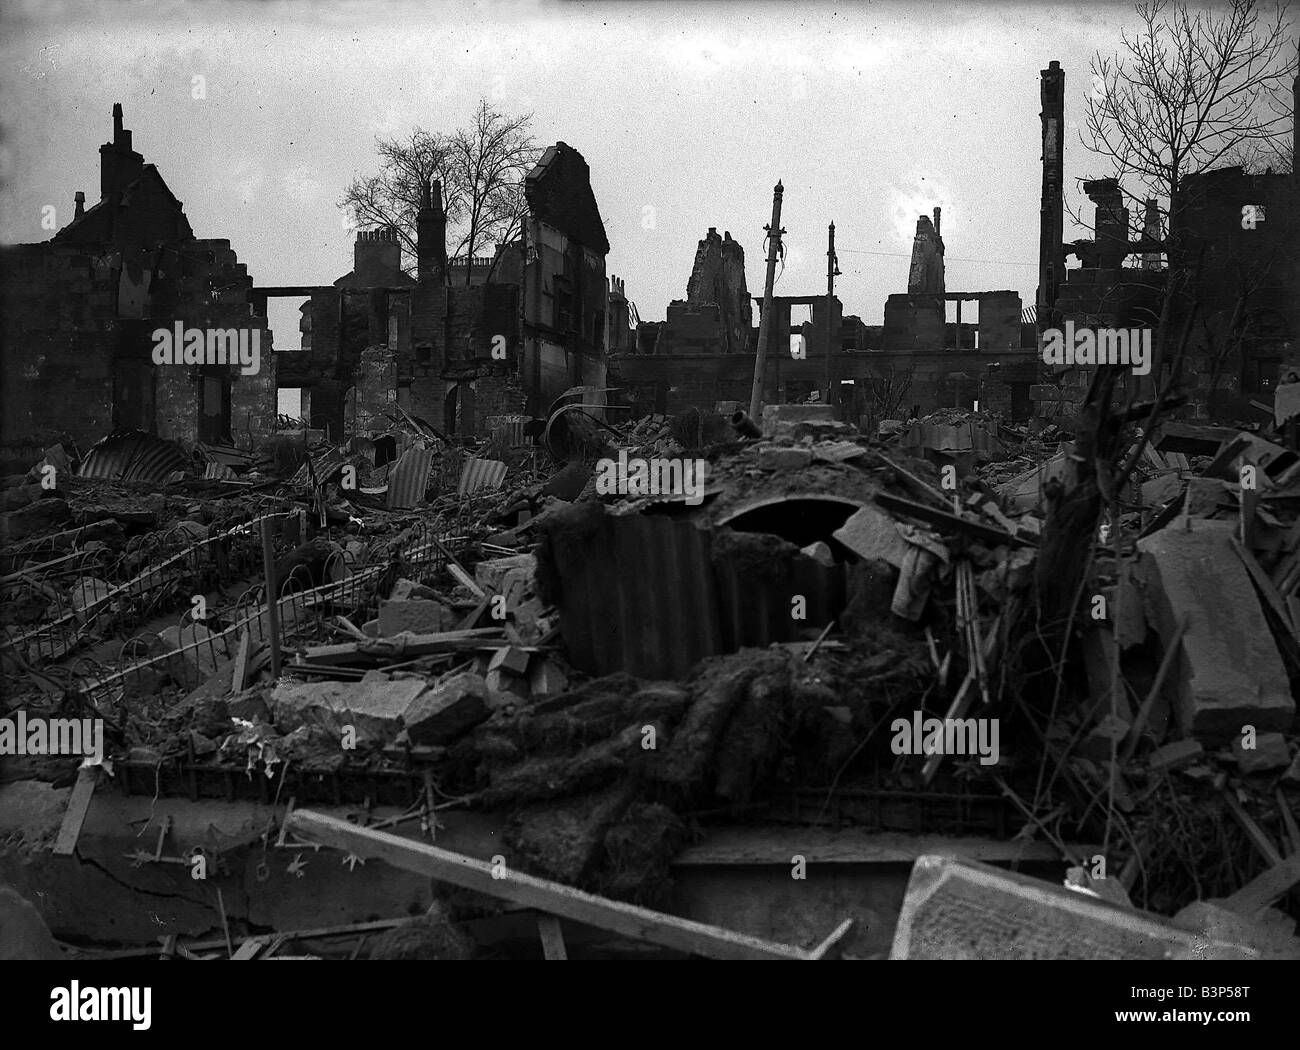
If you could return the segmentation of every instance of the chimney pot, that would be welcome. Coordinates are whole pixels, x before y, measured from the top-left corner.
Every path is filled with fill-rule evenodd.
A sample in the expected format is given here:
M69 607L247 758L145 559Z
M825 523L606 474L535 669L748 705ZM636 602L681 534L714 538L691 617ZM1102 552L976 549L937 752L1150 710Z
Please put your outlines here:
M74 218L81 218L84 214L85 195L83 191L76 191L74 195L75 207L75 211Z

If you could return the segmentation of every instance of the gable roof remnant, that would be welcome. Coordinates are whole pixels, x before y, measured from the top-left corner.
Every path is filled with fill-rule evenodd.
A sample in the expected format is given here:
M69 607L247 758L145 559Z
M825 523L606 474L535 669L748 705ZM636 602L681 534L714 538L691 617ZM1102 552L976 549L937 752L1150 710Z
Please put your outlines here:
M525 180L525 195L530 210L537 219L560 230L587 247L604 254L609 252L609 244L590 181L590 169L580 153L562 141L547 149Z

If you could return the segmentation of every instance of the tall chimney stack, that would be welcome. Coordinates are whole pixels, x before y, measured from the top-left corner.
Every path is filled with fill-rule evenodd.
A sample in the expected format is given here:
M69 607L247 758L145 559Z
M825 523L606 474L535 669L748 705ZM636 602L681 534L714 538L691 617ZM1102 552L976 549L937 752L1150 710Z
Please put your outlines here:
M132 133L123 127L123 112L121 103L114 103L113 108L113 141L100 146L101 166L101 199L121 194L132 181L138 177L143 167L143 156L132 149Z
M421 205L417 218L417 281L438 284L445 283L447 267L446 244L446 223L442 198L442 187L439 179L424 182L421 192Z
M1036 303L1038 327L1040 331L1053 325L1052 314L1064 276L1063 220L1064 73L1058 60L1051 60L1047 69L1040 70L1040 85L1043 175L1040 214L1040 242L1039 281Z

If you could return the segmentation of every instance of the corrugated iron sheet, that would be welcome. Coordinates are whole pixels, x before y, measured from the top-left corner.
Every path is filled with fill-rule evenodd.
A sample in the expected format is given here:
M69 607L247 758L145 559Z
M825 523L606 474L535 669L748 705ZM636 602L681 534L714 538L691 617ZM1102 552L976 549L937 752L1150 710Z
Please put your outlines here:
M109 480L163 482L172 471L185 469L189 463L188 457L178 444L138 431L118 431L109 435L89 450L78 471L79 477Z
M463 497L499 489L504 480L507 470L505 462L482 459L469 459L464 463L458 486L458 495Z
M390 471L388 478L387 505L388 509L407 509L417 506L424 498L435 453L434 449L411 446L400 458Z
M600 529L574 548L552 546L563 585L559 606L562 636L573 664L601 675L623 669L636 676L652 678L681 678L703 657L724 651L710 557L710 534L690 522L659 515L636 515L605 518Z
M506 448L518 447L525 443L524 426L529 417L522 415L504 415L502 416L487 416L486 425L494 441L498 441Z
M317 482L322 484L329 479L344 465L351 461L350 456L340 446L326 451L310 461L311 470L305 461L293 476L290 483L294 485L309 485L313 471Z
M255 458L253 453L228 446L213 445L200 442L197 447L207 462L226 465L233 467L249 467Z
M747 567L735 556L714 555L713 568L718 593L724 651L731 652L747 646L765 646L772 643L798 640L809 627L820 629L842 612L846 604L847 580L845 565L824 566L808 556L794 557L780 566L766 565L757 570ZM802 596L803 619L793 618L795 596Z
M797 638L808 628L820 629L844 609L848 576L844 565L826 567L807 557L795 557L783 566L747 567L740 555L720 555L714 548L712 532L689 521L660 514L606 515L598 531L570 550L553 544L550 550L563 583L558 605L562 637L573 665L601 675L624 669L640 677L681 678L703 657ZM793 620L791 599L796 595L804 596L806 619Z
M995 451L998 446L997 441L984 426L968 422L957 424L946 424L926 422L916 422L905 432L901 445L905 447L917 447L946 452L979 451Z

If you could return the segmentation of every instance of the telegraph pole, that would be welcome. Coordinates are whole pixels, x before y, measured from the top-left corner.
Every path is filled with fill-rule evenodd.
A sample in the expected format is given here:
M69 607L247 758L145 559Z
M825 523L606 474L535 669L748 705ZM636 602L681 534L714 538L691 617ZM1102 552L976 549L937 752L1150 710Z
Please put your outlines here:
M835 253L835 227L833 222L829 224L828 235L827 293L824 324L826 329L825 342L826 361L825 366L825 377L827 392L827 403L833 405L838 402L838 393L832 363L834 350L835 334L832 330L832 302L834 295L834 278L840 274Z
M786 231L780 227L780 217L783 193L783 185L779 180L774 189L773 209L771 222L765 229L769 235L769 244L764 295L749 412L750 418L759 424L763 389L763 374L769 339L772 317L772 304L776 265L781 250L781 235Z

